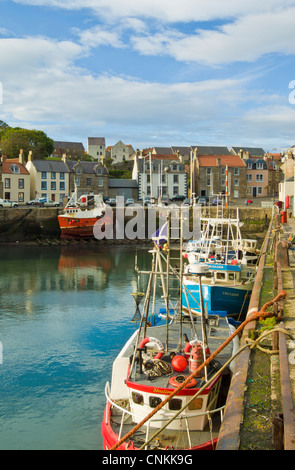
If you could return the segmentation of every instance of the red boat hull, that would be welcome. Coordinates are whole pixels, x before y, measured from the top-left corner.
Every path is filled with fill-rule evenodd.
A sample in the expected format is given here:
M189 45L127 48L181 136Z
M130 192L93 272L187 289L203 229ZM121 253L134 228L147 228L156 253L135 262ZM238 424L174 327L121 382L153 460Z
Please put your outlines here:
M114 224L112 220L107 221L105 216L100 219L95 217L81 218L58 216L58 220L61 232L61 238L71 239L74 238L87 238L94 237L93 230L95 224L99 223L99 220L101 220L101 224L105 225L108 223Z
M119 440L118 436L113 430L110 423L111 411L111 405L109 402L105 407L102 425L103 446L103 450L110 450ZM214 438L214 439L197 446L195 446L187 450L214 450L216 447L218 438ZM134 444L132 441L127 439L126 441L119 446L116 450L139 450ZM169 450L173 450L170 447Z

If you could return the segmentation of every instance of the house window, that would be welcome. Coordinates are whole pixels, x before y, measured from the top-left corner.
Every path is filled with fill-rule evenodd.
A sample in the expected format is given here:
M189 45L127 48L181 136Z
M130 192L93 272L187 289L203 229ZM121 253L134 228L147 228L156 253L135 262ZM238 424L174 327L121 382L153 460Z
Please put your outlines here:
M86 182L87 186L91 186L91 178L87 178Z
M237 187L239 186L239 179L235 178L237 179L234 179L234 186Z
M81 168L79 167L77 167L75 171L76 171L76 174L81 174Z
M262 187L257 187L257 193L258 195L262 195Z
M51 172L51 179L56 179L56 172Z
M98 186L101 187L103 186L103 179L104 178L100 177L98 179Z
M64 172L60 172L60 179L63 180L65 179L65 173Z
M41 179L46 179L47 177L47 172L41 172Z
M18 187L19 189L23 189L24 187L24 180L23 178L19 178L18 183Z
M102 174L102 170L103 169L99 168L97 170L97 175L101 175Z
M223 177L221 180L221 186L226 186L226 181Z
M252 174L247 174L247 182L252 182Z
M234 168L234 175L237 176L239 175L239 168Z
M211 175L212 171L212 168L206 168L206 171L207 175Z
M247 169L252 169L252 163L247 163Z
M46 191L47 189L47 182L43 181L41 183L41 190Z
M75 177L75 182L77 186L80 186L80 177Z
M264 166L263 162L259 162L256 164L256 168L259 169L263 169L264 167Z
M56 182L51 182L51 190L56 190Z
M207 178L207 186L211 186L211 178Z
M256 177L256 182L263 182L263 174L257 174Z
M10 171L11 169L12 173L20 173L20 171L19 167L15 164L11 164L10 167Z
M178 186L173 186L173 196L178 195Z
M226 173L226 168L221 168L221 175L225 175Z
M19 192L18 195L18 202L24 202L24 193L23 192Z
M65 182L60 182L60 190L65 190Z
M179 175L177 174L178 175L173 175L173 183L178 184L179 182Z
M148 173L147 178L147 183L150 183L150 176Z
M10 188L10 178L5 178L5 188Z
M252 195L252 188L251 187L246 189L246 194L248 195Z

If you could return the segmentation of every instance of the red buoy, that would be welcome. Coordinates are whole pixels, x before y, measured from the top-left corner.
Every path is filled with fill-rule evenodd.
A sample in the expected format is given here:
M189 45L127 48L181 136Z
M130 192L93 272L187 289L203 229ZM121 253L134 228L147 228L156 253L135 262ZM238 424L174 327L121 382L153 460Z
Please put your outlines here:
M187 361L185 357L181 355L175 355L173 359L172 360L172 366L175 371L180 372L184 371L186 369L187 365Z

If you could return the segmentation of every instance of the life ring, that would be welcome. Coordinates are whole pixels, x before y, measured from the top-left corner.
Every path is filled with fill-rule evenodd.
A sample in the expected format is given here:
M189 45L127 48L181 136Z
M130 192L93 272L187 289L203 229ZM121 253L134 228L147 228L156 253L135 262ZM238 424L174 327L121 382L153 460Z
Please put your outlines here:
M156 345L159 350L159 353L152 359L160 359L163 357L164 353L164 347L161 342L157 339L153 337L145 337L141 342L139 346L139 348L143 348L150 343L152 343Z
M190 351L193 345L197 344L199 340L195 339L188 342L187 342L184 349L185 357L188 359L190 355Z
M169 384L175 387L177 387L183 383L187 378L186 376L182 375L176 375L178 376L171 377L169 380ZM197 385L197 381L193 378L191 380L184 388L191 388L196 386Z

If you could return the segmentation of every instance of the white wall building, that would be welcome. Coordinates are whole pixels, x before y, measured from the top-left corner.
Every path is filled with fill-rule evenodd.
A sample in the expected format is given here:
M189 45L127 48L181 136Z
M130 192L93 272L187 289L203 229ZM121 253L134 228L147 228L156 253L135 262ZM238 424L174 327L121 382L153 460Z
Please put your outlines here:
M132 178L137 180L138 184L138 195L139 199L143 199L146 197L153 197L157 199L166 196L170 199L176 195L187 196L187 176L184 165L177 157L176 155L159 155L151 154L146 156L140 156L136 155L134 158L134 162Z

